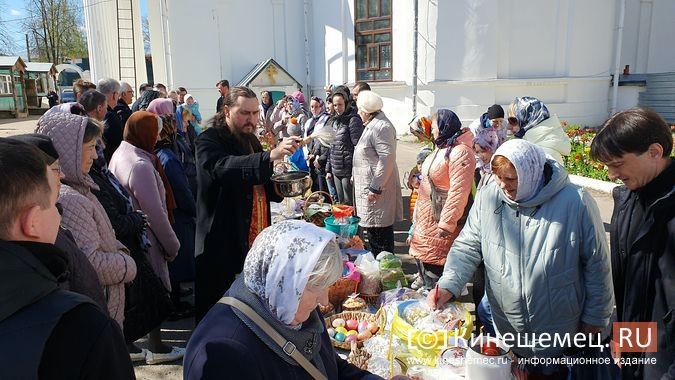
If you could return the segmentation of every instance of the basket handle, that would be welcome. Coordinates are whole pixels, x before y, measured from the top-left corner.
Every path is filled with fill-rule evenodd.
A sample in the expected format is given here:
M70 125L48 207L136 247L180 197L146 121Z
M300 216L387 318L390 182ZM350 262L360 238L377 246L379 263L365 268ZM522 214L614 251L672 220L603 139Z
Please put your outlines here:
M309 202L309 200L312 196L320 194L326 195L329 201L330 199L330 202L331 206L334 202L330 194L324 191L317 191L313 192L306 197L303 206L303 211L305 210ZM321 200L319 203L323 203Z

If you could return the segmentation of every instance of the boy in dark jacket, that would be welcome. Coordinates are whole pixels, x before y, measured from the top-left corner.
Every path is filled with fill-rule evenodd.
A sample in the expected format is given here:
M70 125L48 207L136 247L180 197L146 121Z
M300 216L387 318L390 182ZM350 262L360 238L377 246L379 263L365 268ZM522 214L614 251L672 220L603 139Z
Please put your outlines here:
M591 157L607 165L610 179L623 181L624 186L613 189L614 209L612 217L610 235L613 277L617 312L619 322L657 322L657 343L656 352L635 353L623 352L623 359L642 359L653 360L656 364L623 365L622 370L622 379L675 379L675 271L675 167L675 160L671 157L673 144L670 128L660 115L648 108L633 108L616 114L608 119L593 141L591 147Z
M0 170L4 177L0 184L0 282L0 366L3 378L62 378L131 379L135 378L121 332L115 321L107 316L88 298L82 295L58 289L58 283L68 277L66 254L54 246L60 222L57 206L59 176L48 164L45 155L35 147L25 142L0 138Z

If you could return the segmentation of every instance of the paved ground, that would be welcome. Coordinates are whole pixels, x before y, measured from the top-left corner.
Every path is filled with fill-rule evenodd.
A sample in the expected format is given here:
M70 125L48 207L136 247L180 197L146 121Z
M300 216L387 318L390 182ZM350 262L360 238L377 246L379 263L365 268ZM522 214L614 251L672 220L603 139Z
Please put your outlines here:
M413 259L407 253L405 242L410 225L408 207L408 203L410 192L407 188L403 188L404 214L405 220L395 225L395 253L400 255L404 262L404 270L408 273L414 273L416 269ZM175 362L161 365L149 365L139 364L135 366L137 379L182 379L182 363ZM193 318L189 318L174 322L167 322L162 325L162 331L165 342L184 348L194 327L194 322ZM405 137L397 144L397 160L400 178L404 181L404 175L414 164L421 145ZM19 121L11 119L0 119L0 138L16 134L29 133L34 130L37 117L32 117ZM606 230L609 225L613 204L611 195L596 191L589 191L597 202ZM467 297L461 300L473 311L473 305ZM144 347L145 343L141 341L139 346ZM190 297L186 299L191 302Z

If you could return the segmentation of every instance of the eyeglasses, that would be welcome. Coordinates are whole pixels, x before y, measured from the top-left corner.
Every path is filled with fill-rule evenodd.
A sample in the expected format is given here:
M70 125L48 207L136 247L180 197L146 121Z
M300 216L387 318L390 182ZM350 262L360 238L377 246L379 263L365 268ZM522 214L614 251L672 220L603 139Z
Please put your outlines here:
M519 123L518 124L518 119L515 117L508 117L508 119L507 119L509 124L514 125L518 125Z

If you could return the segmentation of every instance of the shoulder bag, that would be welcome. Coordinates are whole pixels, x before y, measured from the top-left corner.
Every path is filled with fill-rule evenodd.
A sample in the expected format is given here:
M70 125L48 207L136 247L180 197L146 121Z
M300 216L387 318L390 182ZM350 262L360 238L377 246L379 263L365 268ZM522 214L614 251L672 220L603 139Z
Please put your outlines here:
M434 162L439 151L437 148L428 167L426 175L430 185L431 193L432 219L433 217L434 222L439 222L440 218L444 205L448 195L448 191L442 190L436 187L431 177L430 172L432 166Z
M282 348L283 352L290 356L309 373L312 378L322 380L327 380L327 377L322 374L314 365L301 354L298 351L293 343L288 341L250 307L243 302L233 297L224 297L219 300L219 303L228 305L239 310L261 329Z

